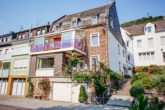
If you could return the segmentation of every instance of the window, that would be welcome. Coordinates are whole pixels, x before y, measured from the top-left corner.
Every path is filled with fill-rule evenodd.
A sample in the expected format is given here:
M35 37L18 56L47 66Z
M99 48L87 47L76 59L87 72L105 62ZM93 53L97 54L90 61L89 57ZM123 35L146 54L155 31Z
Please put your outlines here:
M165 63L165 52L163 52L163 60Z
M121 72L121 63L119 61L119 72Z
M75 21L73 22L72 23L72 27L75 28L77 27L77 22Z
M130 54L128 54L128 61L130 61Z
M31 38L33 34L32 33L31 31L29 34L29 38Z
M120 56L120 45L118 43L118 53Z
M45 29L42 29L41 31L42 35L45 34Z
M19 40L21 40L21 33L19 36Z
M2 50L0 50L0 54L2 54Z
M37 30L37 36L41 35L40 34L40 30Z
M96 71L98 69L97 64L98 66L99 59L99 55L93 55L95 56L91 56L90 63L90 67L92 70L93 66L96 66Z
M165 45L165 36L161 37L160 36L161 44L161 45Z
M59 29L63 28L62 27L62 21L59 25Z
M8 38L6 38L6 42L8 42Z
M10 62L4 62L3 65L3 69L10 69Z
M5 52L6 55L9 51L9 49L6 49Z
M4 40L3 37L1 41L2 41L3 44Z
M142 41L143 40L137 40L137 47L140 48L142 47L142 43L141 45Z
M94 17L92 20L92 24L97 24L97 17Z
M138 59L140 60L138 61L142 61L142 53L139 53Z
M127 47L129 47L129 41L127 41Z
M25 34L23 34L22 37L22 39L25 39Z
M99 35L97 34L92 34L91 37L91 46L99 46Z
M154 60L154 52L146 52L142 53L139 53L138 56L138 60L141 61L147 61Z
M125 51L123 49L123 56L125 56Z
M15 69L23 69L27 68L29 63L28 64L28 59L15 59L14 62L14 66L13 64L14 68Z
M151 32L151 27L147 27L147 32Z
M59 26L56 26L56 31L59 31Z
M39 58L38 63L38 67L39 69L46 68L53 68L54 66L54 57L46 57L44 58Z
M149 38L148 41L148 46L151 47L154 45L153 42L153 38Z

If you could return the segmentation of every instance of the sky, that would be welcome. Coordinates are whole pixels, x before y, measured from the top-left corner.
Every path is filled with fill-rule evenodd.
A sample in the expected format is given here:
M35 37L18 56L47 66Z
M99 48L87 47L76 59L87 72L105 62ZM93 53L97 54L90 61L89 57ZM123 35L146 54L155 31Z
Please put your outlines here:
M111 0L0 0L0 35L6 34L10 32L11 31L18 32L22 26L23 30L28 29L32 28L30 27L35 27L47 24L48 22L52 22L64 15L73 14L77 12L83 11L101 6L103 6L109 4ZM159 15L165 16L165 0L116 0L116 5L120 24L133 20L138 19L143 17L147 17L147 12L151 16L161 16Z

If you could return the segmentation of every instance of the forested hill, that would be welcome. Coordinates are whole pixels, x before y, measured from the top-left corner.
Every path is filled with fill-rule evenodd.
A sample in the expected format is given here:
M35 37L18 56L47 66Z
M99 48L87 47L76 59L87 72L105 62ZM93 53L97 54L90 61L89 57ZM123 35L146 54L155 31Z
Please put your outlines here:
M121 27L126 27L134 25L143 24L148 22L152 22L162 20L164 19L164 16L158 16L154 17L150 16L151 17L146 18L148 17L143 17L143 18L132 21L121 24Z

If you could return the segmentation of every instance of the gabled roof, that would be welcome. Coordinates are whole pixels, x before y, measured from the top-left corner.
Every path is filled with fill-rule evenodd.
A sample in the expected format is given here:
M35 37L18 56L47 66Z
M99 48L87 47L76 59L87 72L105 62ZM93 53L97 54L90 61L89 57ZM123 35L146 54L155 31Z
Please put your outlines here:
M124 28L130 35L131 36L144 35L144 28L147 23L144 24L134 25L128 27L124 27ZM156 32L165 31L165 20L159 20L161 21L150 22L155 25Z

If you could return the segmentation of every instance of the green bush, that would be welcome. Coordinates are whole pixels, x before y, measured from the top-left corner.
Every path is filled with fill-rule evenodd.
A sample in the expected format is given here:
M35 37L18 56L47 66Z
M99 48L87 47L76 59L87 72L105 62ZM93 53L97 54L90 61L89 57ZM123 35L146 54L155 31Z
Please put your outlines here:
M85 91L85 88L82 84L80 88L79 98L79 102L82 103L85 101L86 101L87 97L87 95Z
M136 81L138 80L142 80L144 78L149 77L146 73L142 73L140 74L134 75L131 80L131 84L132 84Z
M148 71L148 67L144 67L142 70L142 72L147 72Z
M164 94L165 94L165 74L158 76L154 78L152 78L151 83L153 87L154 88L158 91Z
M94 79L95 91L97 97L102 97L104 92L107 90L107 86L104 82L100 82L102 81L96 79L95 81Z
M135 98L136 98L141 95L144 94L144 90L142 86L138 85L135 85L131 87L130 91L130 95Z
M132 85L135 81L139 80L138 79L138 75L134 75L131 80L130 82L131 82Z
M151 89L152 87L151 81L149 77L146 77L140 80L144 89Z

